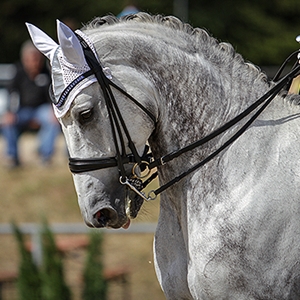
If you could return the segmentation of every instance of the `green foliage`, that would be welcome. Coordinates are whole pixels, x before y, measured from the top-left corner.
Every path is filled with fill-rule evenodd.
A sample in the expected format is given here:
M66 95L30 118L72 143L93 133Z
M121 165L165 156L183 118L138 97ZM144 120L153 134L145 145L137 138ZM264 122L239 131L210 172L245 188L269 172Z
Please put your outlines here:
M214 36L221 40L230 42L236 49L240 53L247 59L259 65L268 65L272 64L276 65L280 64L290 53L296 50L299 46L295 41L295 37L300 34L299 18L300 14L300 8L298 0L287 0L283 1L279 0L274 1L260 0L243 0L239 1L229 0L212 0L208 2L203 0L191 1L190 11L190 15L193 25L207 28Z
M62 260L61 255L57 249L53 235L47 224L45 222L42 234L43 250L43 260L42 279L43 283L42 286L42 290L43 300L58 300L56 299L65 300L71 300L71 293L65 282L64 278Z
M82 296L82 300L92 300L96 299L103 300L107 299L107 284L103 276L102 251L101 252L103 237L99 232L92 232L90 235L90 243L87 250L88 251L86 261L85 268L83 273L84 283L84 288Z
M56 246L54 237L47 223L44 221L43 229L41 233L43 250L43 259L41 268L38 268L33 261L31 253L26 249L23 234L15 223L12 224L14 232L18 245L21 258L19 267L18 286L19 300L71 300L71 292L65 282L61 255ZM82 300L92 300L96 299L103 300L107 300L107 283L103 275L102 252L102 247L103 235L98 232L91 232L90 237L90 242L87 251L86 261L83 273L84 285L82 296Z
M245 58L259 65L279 65L289 54L297 49L298 45L295 41L295 37L300 33L300 28L298 20L300 16L300 6L298 0L276 0L272 1L264 0L209 0L185 0L189 7L189 23L195 27L205 28L220 40L230 42ZM79 27L96 16L101 16L111 13L116 15L128 4L134 2L129 0L106 0L96 1L68 0L63 1L55 0L1 0L0 5L0 63L10 63L18 60L20 45L29 37L24 22L30 22L36 25L56 39L55 19L64 20L69 17L76 18ZM155 14L159 13L165 15L173 14L173 0L160 1L156 0L134 0L135 4L140 10Z
M21 259L19 266L19 274L17 282L17 286L18 290L19 300L42 300L41 291L41 280L37 266L34 263L32 259L31 253L26 249L24 241L24 237L20 230L14 222L12 225L16 239L18 243L19 250Z
M124 7L133 1L121 0L103 0L99 1L67 0L63 1L57 0L0 0L0 39L1 43L0 52L0 63L12 63L19 59L19 50L22 43L29 38L25 23L26 22L32 23L39 27L54 39L56 40L56 27L55 20L59 19L63 21L69 18L73 18L77 21L78 29L82 24L86 23L97 16L101 16L112 13L116 15L121 12ZM164 1L153 0L145 5L144 1L140 0L135 3L142 10L154 13L163 13L172 14L172 3L170 0Z

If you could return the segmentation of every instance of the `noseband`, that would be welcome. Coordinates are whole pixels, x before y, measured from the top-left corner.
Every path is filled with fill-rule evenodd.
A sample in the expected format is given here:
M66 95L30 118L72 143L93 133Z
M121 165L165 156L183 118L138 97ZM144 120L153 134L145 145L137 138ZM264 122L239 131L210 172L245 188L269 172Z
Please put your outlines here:
M152 113L125 91L110 80L91 49L82 37L76 34L80 42L84 52L85 58L91 70L83 74L74 80L63 92L59 101L54 105L61 105L68 95L71 90L82 80L87 77L93 75L95 76L102 90L109 115L114 143L116 150L116 157L106 158L90 158L86 159L76 158L69 158L69 167L72 173L83 173L111 167L118 167L120 178L120 183L127 186L146 201L156 199L157 195L165 190L183 178L210 161L242 135L276 96L283 90L288 90L293 78L299 75L300 71L300 67L298 60L290 72L280 80L278 80L280 73L287 62L299 54L299 51L294 52L284 63L274 78L276 84L264 95L240 114L210 134L199 140L185 147L154 160L152 156L148 151L149 147L145 147L144 153L140 156L131 138L127 127L120 111L118 107L113 93L111 87L115 88L147 114L152 121L156 124L156 118ZM207 157L192 167L169 182L155 190L149 192L147 196L141 191L157 176L157 172L153 173L148 179L143 182L140 173L146 170L146 178L149 174L151 169L161 166L179 156L208 142L231 128L257 109L257 110L241 128L219 148L212 153ZM126 174L124 165L129 163L133 164L132 175L128 178ZM122 131L124 132L128 142L128 146L132 154L126 154L125 148L125 143Z

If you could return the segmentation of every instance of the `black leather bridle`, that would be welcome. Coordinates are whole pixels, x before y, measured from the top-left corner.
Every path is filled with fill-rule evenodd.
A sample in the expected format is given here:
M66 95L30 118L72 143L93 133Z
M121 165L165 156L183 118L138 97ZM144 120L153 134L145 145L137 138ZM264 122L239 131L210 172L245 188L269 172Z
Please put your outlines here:
M111 87L115 88L132 101L136 105L145 112L152 122L156 123L156 119L154 115L125 91L108 78L104 72L102 67L98 61L90 47L80 35L76 35L82 46L86 60L91 70L85 73L90 74L90 71L95 76L102 90L107 108L112 131L113 139L116 150L116 157L83 159L79 158L69 158L69 167L72 173L79 173L88 172L100 169L114 167L118 167L120 178L120 183L128 186L138 194L144 196L141 191L145 186L140 177L142 177L141 172L148 170L146 177L150 171L148 167L152 159L152 155L149 152L149 147L145 145L145 149L142 155L140 156L133 142L129 132L118 106L113 93ZM133 163L132 174L128 177L126 174L124 164ZM131 154L126 154L126 147L124 138L122 133L123 131L127 139L128 147L131 151Z
M199 140L185 147L157 159L153 159L152 154L148 152L149 148L146 145L144 153L140 156L137 151L117 104L113 93L111 87L115 88L129 99L142 110L146 113L151 120L156 124L156 117L146 108L125 91L109 79L105 74L102 67L89 46L81 36L76 34L82 46L86 60L91 70L83 74L74 80L63 92L58 102L53 104L59 107L63 105L70 91L81 81L91 75L95 76L102 90L109 115L116 152L116 157L104 158L90 158L86 159L78 158L69 158L69 167L72 173L83 173L111 167L118 167L120 178L120 183L127 186L146 201L155 199L162 192L183 178L210 161L242 135L269 104L282 90L288 90L293 78L300 74L300 66L297 58L297 61L290 72L280 80L278 79L282 70L290 60L299 54L299 51L294 52L284 63L276 75L273 80L277 83L264 95L240 114L210 134ZM220 147L204 159L192 167L169 182L146 195L141 191L157 176L157 172L153 173L148 179L143 182L139 171L146 171L147 177L150 173L150 170L163 165L177 157L208 142L226 131L245 118L256 109L258 109L239 130ZM124 164L133 163L132 174L129 178L126 174ZM125 143L122 131L124 132L128 142L128 146L132 154L126 154L125 148ZM119 147L118 138L120 143Z

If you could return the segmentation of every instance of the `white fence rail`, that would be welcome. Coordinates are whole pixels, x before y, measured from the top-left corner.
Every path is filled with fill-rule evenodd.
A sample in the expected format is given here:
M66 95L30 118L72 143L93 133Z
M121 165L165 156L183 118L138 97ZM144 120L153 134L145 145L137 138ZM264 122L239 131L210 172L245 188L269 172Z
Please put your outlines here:
M23 234L27 234L31 236L32 250L32 254L34 261L38 264L40 264L42 260L42 250L41 237L42 225L35 223L22 223L17 225ZM128 229L100 229L103 233L108 234L130 234L145 233L149 233L154 234L156 227L156 223L132 223ZM48 225L54 234L83 234L87 233L92 230L82 223L53 223ZM4 235L13 234L13 229L11 224L6 224L0 223L0 235Z

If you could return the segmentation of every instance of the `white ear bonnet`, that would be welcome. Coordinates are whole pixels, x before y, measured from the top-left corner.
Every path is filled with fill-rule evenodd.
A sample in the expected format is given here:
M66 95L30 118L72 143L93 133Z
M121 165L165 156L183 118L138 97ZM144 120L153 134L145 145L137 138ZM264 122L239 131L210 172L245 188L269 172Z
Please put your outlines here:
M96 77L92 73L87 73L90 69L85 59L82 47L78 39L72 30L60 21L57 21L57 31L59 43L54 42L51 38L38 28L31 24L26 23L29 32L33 42L35 45L50 61L52 72L52 81L53 103L54 111L57 118L63 117L69 109L74 99L78 93L88 86L97 81ZM79 30L74 31L82 37L92 50L99 63L98 57L92 42L84 33ZM86 73L86 76L82 75Z

